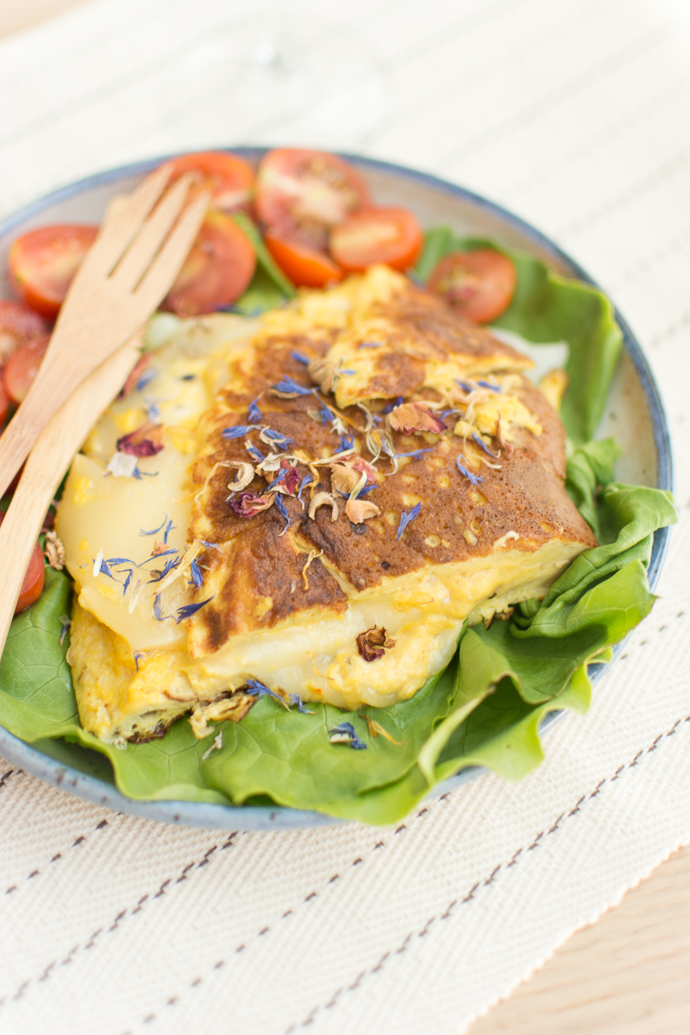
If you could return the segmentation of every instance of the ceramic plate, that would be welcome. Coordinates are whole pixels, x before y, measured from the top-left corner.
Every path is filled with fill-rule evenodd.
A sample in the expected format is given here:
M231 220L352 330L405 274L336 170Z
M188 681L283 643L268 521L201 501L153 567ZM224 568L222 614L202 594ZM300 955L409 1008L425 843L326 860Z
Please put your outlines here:
M198 827L243 830L283 829L322 826L340 822L321 814L279 807L236 807L172 801L136 801L122 795L114 785L109 763L99 753L48 740L28 745L0 728L0 755L35 776L94 803L155 820ZM556 272L597 286L582 268L540 232L512 214L480 196L435 177L400 166L351 155L343 155L361 172L378 204L409 207L426 227L448 223L458 234L486 237L534 255ZM656 385L640 346L619 312L615 315L624 335L624 347L598 436L615 435L623 449L616 469L619 480L672 490L672 469L668 428ZM165 160L158 158L104 172L54 192L0 223L0 297L11 297L6 276L8 247L17 236L46 223L100 223L107 203L115 193L129 192L148 171ZM656 532L649 573L652 589L658 580L667 547L669 528ZM481 769L469 769L433 789L433 797L481 774ZM231 149L257 163L264 149L235 148ZM590 673L595 682L607 666L595 665ZM555 712L545 722L544 726L557 717Z

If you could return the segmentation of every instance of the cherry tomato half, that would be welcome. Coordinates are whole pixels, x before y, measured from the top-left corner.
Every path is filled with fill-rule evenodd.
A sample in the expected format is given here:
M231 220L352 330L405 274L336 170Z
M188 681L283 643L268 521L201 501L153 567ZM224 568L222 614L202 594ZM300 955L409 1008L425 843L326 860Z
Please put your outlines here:
M394 268L403 270L413 265L421 250L423 239L421 227L414 216L407 209L393 208L372 208L352 215L333 229L330 240L330 251L334 259L347 270L360 271L376 263L384 263Z
M332 154L312 150L278 149L267 153L260 163L257 175L255 205L259 219L282 238L295 241L317 250L326 251L330 229L348 216L370 203L368 189L359 174L346 162Z
M9 359L4 372L4 388L11 401L18 405L26 396L35 378L50 340L48 333L24 343Z
M255 174L251 165L243 159L235 155L222 152L198 152L181 156L170 163L172 170L170 183L189 171L194 175L200 186L210 191L213 206L226 212L231 212L239 209L250 210Z
M31 231L16 240L9 250L9 275L12 288L20 299L38 313L50 320L55 320L72 279L85 254L95 239L98 228L94 226L78 225L53 225Z
M10 400L4 386L4 381L0 381L0 426L4 425L8 412Z
M443 295L457 310L470 319L480 323L490 322L502 314L510 304L517 284L517 275L514 264L505 254L491 249L478 249L468 252L454 252L443 258L434 269L428 281L429 288Z
M184 265L164 303L164 307L183 317L209 313L234 302L244 293L252 278L256 264L255 252L249 240L231 217L224 212L214 209L208 212L193 246Z
M15 609L15 615L25 610L38 599L43 589L45 580L45 570L42 550L39 542L37 542L31 557ZM0 525L5 518L5 514L0 511Z
M40 316L25 305L18 302L0 299L0 365L4 364L12 353L21 345L27 341L40 335L47 331L47 324Z
M318 288L342 279L343 271L325 253L314 250L298 243L280 238L274 231L268 230L265 235L265 242L271 256L294 285Z

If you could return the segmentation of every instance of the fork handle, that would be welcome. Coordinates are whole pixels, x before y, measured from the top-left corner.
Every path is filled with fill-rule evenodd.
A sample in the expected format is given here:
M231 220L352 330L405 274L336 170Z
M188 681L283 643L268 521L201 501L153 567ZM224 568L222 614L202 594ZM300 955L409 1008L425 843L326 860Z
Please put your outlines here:
M67 468L100 415L119 391L139 358L139 340L138 335L124 344L84 380L47 424L34 446L0 529L0 572L2 576L2 593L0 597L0 654L4 646L29 562L47 510Z
M3 496L40 435L61 406L74 392L75 384L86 375L89 367L78 363L66 363L58 350L49 348L26 397L0 437L0 498ZM58 326L53 335L54 339L61 334Z

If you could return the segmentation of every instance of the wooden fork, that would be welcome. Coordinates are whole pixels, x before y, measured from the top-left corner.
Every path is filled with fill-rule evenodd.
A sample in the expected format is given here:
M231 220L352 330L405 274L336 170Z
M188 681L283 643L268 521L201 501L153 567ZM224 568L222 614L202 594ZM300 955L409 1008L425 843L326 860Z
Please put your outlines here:
M199 229L208 204L208 196L203 192L183 211L192 178L181 176L164 195L171 168L164 165L148 176L130 196L113 198L96 238L78 270L64 302L39 371L24 401L0 438L0 497L4 494L43 429L84 378L133 335L163 299L176 277Z
M0 655L4 647L28 565L48 508L67 468L100 415L123 385L140 356L140 336L136 335L106 360L80 384L43 431L30 454L0 530L0 571L2 575L2 592L0 596Z

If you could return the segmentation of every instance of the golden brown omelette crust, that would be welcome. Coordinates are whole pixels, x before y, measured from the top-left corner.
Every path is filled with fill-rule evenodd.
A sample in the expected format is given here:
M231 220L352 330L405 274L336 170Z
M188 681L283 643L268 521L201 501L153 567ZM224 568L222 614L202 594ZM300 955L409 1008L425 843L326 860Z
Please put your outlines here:
M242 375L218 395L216 407L206 417L208 452L194 465L193 478L198 493L189 538L218 543L223 553L209 548L202 558L219 593L194 618L204 644L196 653L214 653L235 633L268 628L295 612L337 613L346 607L347 597L327 567L313 556L304 575L309 553L318 553L350 592L361 591L428 565L462 561L492 553L494 542L511 531L520 534L520 550L536 549L559 535L589 547L597 542L567 495L563 483L565 469L564 430L557 415L539 389L523 378L516 393L544 429L540 436L520 427L513 429L513 450L500 455L499 470L477 463L487 457L473 442L453 434L458 412L445 417L446 434L390 432L396 455L424 449L426 453L399 461L398 473L383 454L376 464L377 486L363 498L378 505L380 515L355 526L345 515L346 498L334 492L339 504L338 520L332 521L330 506L320 506L313 520L308 515L311 491L332 493L330 467L318 467L319 482L303 490L301 503L294 495L280 495L289 519L289 527L275 505L250 517L237 516L228 501L228 485L237 472L216 465L229 461L252 462L244 442L248 441L265 455L270 448L259 440L259 429L266 426L292 440L284 451L315 459L342 452L341 438L320 410L322 403L342 416L357 455L372 460L365 439L366 414L356 406L337 411L330 392L280 399L271 387L287 377L305 388L316 388L304 362L323 355L336 332L326 335L268 336L255 342L253 361L242 363ZM495 355L505 348L512 369L522 357L480 328L462 319L440 300L412 286L388 306L386 316L415 330L428 348L438 352L479 349ZM416 358L399 352L384 372L387 395L440 400L432 389L419 389ZM250 425L249 406L254 401L262 411L258 429L237 438L223 439L223 428ZM245 491L261 497L274 474L256 475ZM459 472L456 461L462 455L482 481L476 486ZM398 539L400 516L419 502L420 512ZM310 473L307 465L298 464L300 478ZM375 403L371 410L382 412L383 403Z

